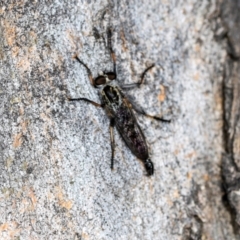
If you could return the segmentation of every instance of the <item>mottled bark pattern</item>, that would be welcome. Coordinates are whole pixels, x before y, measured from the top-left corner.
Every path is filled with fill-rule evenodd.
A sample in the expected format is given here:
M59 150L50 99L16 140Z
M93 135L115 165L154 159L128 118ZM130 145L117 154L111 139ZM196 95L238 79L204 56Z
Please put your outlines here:
M224 125L224 153L222 159L222 168L223 184L226 195L225 195L233 220L233 224L235 232L238 233L240 239L240 165L240 77L240 24L240 6L238 0L233 0L229 2L225 1L221 10L221 16L225 27L224 30L227 43L227 59L225 67L225 72L224 76L223 89Z
M239 89L240 63L239 0L181 0L177 1L155 0L61 0L45 0L41 1L25 0L0 1L0 193L0 239L9 240L17 239L86 240L143 240L161 239L180 240L232 240L239 239L238 231L240 224L240 158ZM77 55L92 71L91 84L100 71L114 71L112 60L116 59L117 80L123 85L139 81L144 68L155 62L155 67L148 73L141 89L129 90L130 94L147 113L164 115L170 113L171 125L144 118L140 125L151 147L151 158L154 163L154 175L148 178L120 137L115 133L116 153L113 172L109 166L110 146L109 122L102 110L84 102L69 104L68 96L96 100L98 89L92 87L88 80L89 73L72 58ZM107 30L110 26L112 30L112 47L115 54L109 54ZM133 135L129 128L122 129L126 124L122 123L121 130ZM122 120L127 117L125 112L119 111ZM223 17L221 10L228 10ZM101 77L97 83L103 84Z

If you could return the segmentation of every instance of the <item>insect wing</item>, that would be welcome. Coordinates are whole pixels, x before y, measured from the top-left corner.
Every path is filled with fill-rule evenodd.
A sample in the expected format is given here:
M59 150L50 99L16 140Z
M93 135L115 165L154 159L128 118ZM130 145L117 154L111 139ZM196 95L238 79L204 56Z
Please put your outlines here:
M127 102L128 101L124 101L115 113L115 124L119 132L127 145L133 153L135 155L140 159L145 161L148 157L148 149L145 138L142 132L132 111Z

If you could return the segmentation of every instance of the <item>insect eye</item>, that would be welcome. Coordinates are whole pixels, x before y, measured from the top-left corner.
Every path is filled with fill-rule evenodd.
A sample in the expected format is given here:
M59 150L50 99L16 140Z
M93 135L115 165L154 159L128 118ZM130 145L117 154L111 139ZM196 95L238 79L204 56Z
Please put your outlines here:
M106 78L104 76L100 76L96 78L95 81L95 85L101 85L106 83Z
M116 79L116 74L113 72L110 72L106 73L106 74L109 80L113 80Z

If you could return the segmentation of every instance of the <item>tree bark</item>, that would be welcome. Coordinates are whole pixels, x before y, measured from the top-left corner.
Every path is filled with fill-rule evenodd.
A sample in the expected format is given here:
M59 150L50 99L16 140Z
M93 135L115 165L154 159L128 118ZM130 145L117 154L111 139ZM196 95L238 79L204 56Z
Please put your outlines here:
M0 142L0 239L150 239L239 239L240 212L239 203L239 110L239 21L235 20L239 14L238 1L196 0L180 1L109 1L105 0L91 1L72 0L68 1L9 1L0 3ZM68 98L88 98L99 103L98 89L91 87L86 69L73 58L76 54L92 71L95 78L99 71L113 71L113 66L109 52L106 32L109 27L113 30L112 43L117 65L117 84L121 85L138 81L143 71L154 62L155 67L146 74L145 82L141 88L128 91L125 94L150 114L172 119L170 123L165 123L135 114L149 144L151 159L156 170L152 177L147 177L143 166L126 146L118 132L114 129L115 143L115 154L114 171L110 169L111 148L108 118L104 111L84 102L69 102Z
M228 55L225 67L225 72L223 86L224 127L224 152L222 162L222 172L224 188L226 195L225 195L230 212L232 213L233 225L235 231L239 237L240 229L240 195L239 197L240 189L240 160L239 156L240 152L239 150L240 128L239 122L240 106L240 82L239 78L240 70L240 21L240 8L239 1L233 1L228 4L226 3L223 4L222 17L225 29L226 29L227 51Z

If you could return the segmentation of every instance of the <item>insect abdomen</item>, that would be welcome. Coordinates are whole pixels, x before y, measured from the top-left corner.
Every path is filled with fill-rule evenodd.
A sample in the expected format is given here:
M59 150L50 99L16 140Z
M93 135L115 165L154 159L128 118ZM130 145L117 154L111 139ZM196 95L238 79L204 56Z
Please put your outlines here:
M132 112L129 108L122 105L115 114L115 123L118 130L127 145L133 153L135 155L140 159L145 161L148 157L148 148L143 134Z

